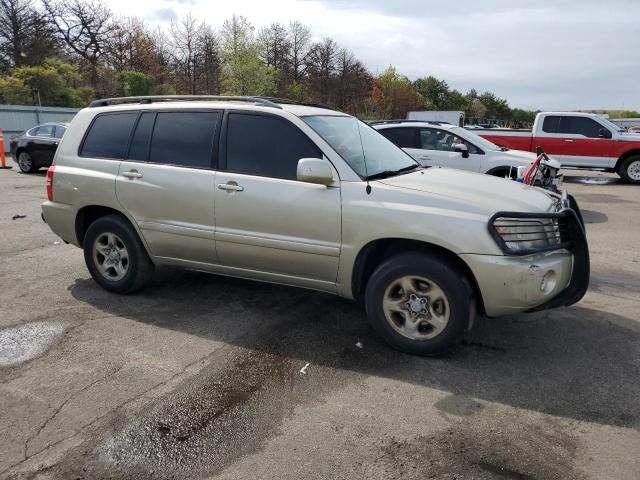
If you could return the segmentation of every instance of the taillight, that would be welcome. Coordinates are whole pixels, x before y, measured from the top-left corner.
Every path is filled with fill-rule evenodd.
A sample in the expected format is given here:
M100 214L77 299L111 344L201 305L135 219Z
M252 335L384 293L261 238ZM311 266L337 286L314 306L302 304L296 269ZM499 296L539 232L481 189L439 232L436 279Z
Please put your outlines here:
M53 180L55 168L55 166L51 165L53 166L50 166L47 172L46 181L46 187L48 200L51 201L53 200Z

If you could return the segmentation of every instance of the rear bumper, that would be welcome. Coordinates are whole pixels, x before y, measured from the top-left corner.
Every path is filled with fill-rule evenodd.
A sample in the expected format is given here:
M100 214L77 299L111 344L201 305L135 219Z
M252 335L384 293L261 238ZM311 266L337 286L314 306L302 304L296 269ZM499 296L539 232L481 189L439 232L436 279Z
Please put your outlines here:
M79 246L76 236L75 227L75 221L77 214L77 209L73 206L51 201L48 201L42 204L42 219L48 224L52 231L60 237L66 242Z
M520 256L512 255L497 256L489 255L461 254L461 258L467 263L475 277L481 293L486 315L491 317L521 312L530 312L571 305L579 301L587 291L589 282L590 268L589 255L585 232L577 215L571 210L565 210L569 216L569 224L571 231L571 245L565 249Z

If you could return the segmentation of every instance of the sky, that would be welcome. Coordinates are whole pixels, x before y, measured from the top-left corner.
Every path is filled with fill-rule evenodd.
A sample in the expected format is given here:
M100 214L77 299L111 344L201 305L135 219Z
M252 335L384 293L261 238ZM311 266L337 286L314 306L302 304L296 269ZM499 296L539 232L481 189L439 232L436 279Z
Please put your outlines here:
M137 16L150 26L169 26L171 20L190 12L217 28L234 13L245 16L258 29L273 22L287 23L296 19L310 27L315 40L328 36L352 51L376 75L391 65L411 79L432 75L465 93L471 88L481 91L491 91L508 101L512 107L547 110L602 109L640 109L640 0L454 0L262 0L105 0L116 15Z

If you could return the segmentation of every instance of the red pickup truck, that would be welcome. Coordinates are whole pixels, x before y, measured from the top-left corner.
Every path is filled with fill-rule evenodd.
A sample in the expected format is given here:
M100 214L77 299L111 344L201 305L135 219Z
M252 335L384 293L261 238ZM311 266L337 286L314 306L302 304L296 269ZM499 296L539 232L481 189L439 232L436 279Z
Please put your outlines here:
M472 129L475 133L500 146L512 149L534 152L540 147L553 158L561 162L562 166L591 169L601 169L617 173L627 182L640 184L640 134L629 133L600 115L577 112L541 112L536 117L532 130L492 129Z

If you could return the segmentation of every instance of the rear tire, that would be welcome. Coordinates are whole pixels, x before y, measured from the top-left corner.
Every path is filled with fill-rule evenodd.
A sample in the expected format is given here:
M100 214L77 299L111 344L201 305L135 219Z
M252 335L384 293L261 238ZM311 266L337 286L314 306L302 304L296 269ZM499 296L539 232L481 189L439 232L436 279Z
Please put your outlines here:
M623 161L619 167L617 173L625 182L633 184L640 184L640 155L632 155Z
M98 219L91 224L87 230L83 244L85 262L94 280L106 290L116 293L131 293L144 287L151 277L154 266L137 234L126 219L119 215L108 215Z
M392 256L381 264L373 273L368 283L365 294L365 305L369 320L373 328L390 346L405 353L421 355L438 355L450 350L461 340L471 324L475 311L475 304L471 288L460 273L447 262L433 255L416 252L410 252Z
M17 162L20 169L25 174L37 172L38 168L30 155L26 150L21 150L17 156Z

